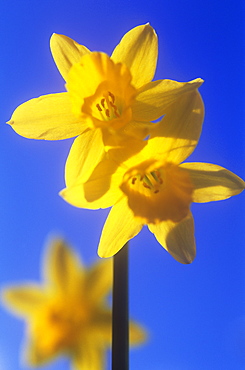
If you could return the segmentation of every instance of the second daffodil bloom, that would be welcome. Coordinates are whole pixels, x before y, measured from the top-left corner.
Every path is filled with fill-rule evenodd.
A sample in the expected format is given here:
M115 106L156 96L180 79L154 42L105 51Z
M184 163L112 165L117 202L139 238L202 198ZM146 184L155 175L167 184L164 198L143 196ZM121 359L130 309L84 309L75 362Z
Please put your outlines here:
M202 126L203 110L202 101L197 93L191 91L190 96L183 96L173 105L168 109L173 113L167 114L160 123L156 126L156 130L139 153L128 158L124 150L116 149L110 151L110 158L103 161L96 167L91 177L85 182L77 180L74 184L69 185L61 193L62 197L74 206L95 209L113 206L110 212L103 229L98 251L100 257L109 257L118 252L126 242L138 234L144 225L148 225L149 230L153 233L160 244L178 261L182 263L191 263L195 257L196 250L194 235L194 223L190 208L192 202L207 202L225 199L240 193L245 187L244 181L231 172L217 165L204 163L182 163L193 151L198 141Z
M156 33L150 25L146 24L134 28L124 35L110 57L106 54L101 52L93 52L66 36L54 34L51 38L51 49L54 59L61 74L65 79L67 92L46 95L26 102L18 107L14 112L9 123L17 133L28 138L51 140L59 140L78 136L73 145L67 163L67 171L79 172L80 176L83 167L83 174L88 176L96 165L103 157L109 147L123 145L127 148L127 139L132 138L142 140L149 134L154 126L152 122L158 119L166 113L166 108L180 96L198 88L202 83L201 78L185 83L168 80L152 81L155 73L158 53L158 42Z
M50 244L43 269L44 281L42 285L32 283L10 287L3 290L3 303L16 314L23 317L26 321L27 327L27 338L24 355L28 365L35 366L40 366L60 355L65 355L70 357L72 361L72 369L79 370L103 370L105 366L105 355L111 344L111 310L108 305L107 298L112 286L112 260L102 260L88 269L83 266L77 256L63 240L57 239ZM145 333L139 326L130 322L130 336L131 344L138 344L145 340Z

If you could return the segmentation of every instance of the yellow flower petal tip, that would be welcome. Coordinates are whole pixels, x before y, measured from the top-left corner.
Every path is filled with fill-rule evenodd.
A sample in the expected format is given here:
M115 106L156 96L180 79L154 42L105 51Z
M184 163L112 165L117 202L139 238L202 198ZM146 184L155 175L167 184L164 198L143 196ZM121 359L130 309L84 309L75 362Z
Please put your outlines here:
M111 347L111 310L107 302L107 298L111 291L112 285L112 259L100 260L89 268L85 267L77 255L62 238L57 238L50 242L46 251L43 269L43 283L39 284L32 283L7 287L2 292L3 303L14 313L24 318L26 322L27 330L26 346L24 350L24 356L27 364L36 367L44 364L63 354L69 354L74 367L84 369L92 369L99 370L105 367L106 350ZM145 339L146 335L144 330L134 322L130 322L130 337L132 345L142 343Z
M73 64L78 62L83 55L90 52L85 46L79 44L75 41L68 37L64 35L54 33L50 39L50 48L55 62L61 74L65 80L70 69Z

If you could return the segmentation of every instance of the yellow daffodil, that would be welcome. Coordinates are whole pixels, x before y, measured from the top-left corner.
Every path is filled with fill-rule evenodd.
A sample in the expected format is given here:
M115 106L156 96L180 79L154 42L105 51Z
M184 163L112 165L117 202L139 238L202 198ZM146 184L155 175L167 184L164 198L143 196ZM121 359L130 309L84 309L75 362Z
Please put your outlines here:
M143 149L135 155L128 157L123 150L116 148L110 151L110 156L96 167L88 181L78 180L73 184L68 182L68 186L61 193L64 199L75 206L94 209L103 208L113 206L104 226L98 250L100 257L108 257L113 255L124 246L126 242L138 234L144 225L148 225L149 230L153 233L161 245L177 260L182 263L191 263L195 257L194 223L190 208L191 202L207 202L225 199L240 193L245 187L244 181L231 172L217 165L204 163L182 163L193 151L197 143L201 130L203 118L203 105L197 90L181 97L167 109L165 118L157 126L150 139L146 141Z
M84 176L88 177L110 147L122 145L127 149L127 142L128 138L144 139L151 131L154 126L152 122L164 115L168 106L174 102L178 97L196 89L202 84L202 80L198 79L185 83L168 80L152 81L155 73L158 51L157 35L151 25L147 24L133 28L125 35L115 49L110 58L107 54L100 52L91 52L84 46L80 45L66 36L54 34L51 38L51 49L54 59L61 74L65 79L67 92L47 95L28 101L18 107L14 112L9 123L17 133L28 138L52 140L59 140L78 136L74 142L66 166L66 172L81 175L82 168Z
M25 361L32 366L41 365L62 354L71 357L73 370L100 370L104 369L106 351L111 345L111 311L108 305L107 298L112 286L112 267L111 258L107 261L101 261L88 269L84 267L76 255L62 239L56 239L51 244L47 253L43 271L44 279L43 284L32 283L6 288L3 292L4 303L16 314L23 317L27 324L27 342L25 348ZM130 338L132 344L141 343L145 338L144 331L131 321L130 328Z

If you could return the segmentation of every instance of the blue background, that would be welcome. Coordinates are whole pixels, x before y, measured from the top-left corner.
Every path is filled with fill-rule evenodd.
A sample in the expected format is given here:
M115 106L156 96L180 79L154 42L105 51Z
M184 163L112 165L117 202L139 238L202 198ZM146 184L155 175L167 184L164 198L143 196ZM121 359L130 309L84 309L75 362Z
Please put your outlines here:
M244 15L241 1L207 1L155 0L145 1L131 0L37 1L33 0L9 1L2 0L0 4L0 35L1 39L0 94L0 169L1 173L0 188L0 283L2 287L6 284L40 279L39 267L46 238L51 233L61 234L78 250L87 264L93 263L97 257L96 252L100 234L107 212L76 209L65 203L57 194L64 186L63 172L65 162L72 140L52 142L29 140L19 136L5 124L17 106L30 98L49 93L64 91L64 83L56 68L49 50L49 38L53 32L64 34L87 46L91 49L110 53L123 35L133 27L148 22L156 29L159 37L159 58L156 79L165 78L183 81L201 77L206 81L200 90L204 100L206 112L202 135L199 144L189 161L212 162L223 166L245 178L244 160ZM190 265L182 265L175 261L155 240L148 230L144 230L130 243L130 315L141 323L149 330L149 341L143 347L130 351L130 370L224 370L245 369L245 364L244 215L244 194L226 201L204 204L193 204L192 209L195 217L197 248L197 259ZM19 365L19 353L24 332L24 323L0 308L0 370L12 370L25 369ZM68 361L59 360L43 369L68 369Z

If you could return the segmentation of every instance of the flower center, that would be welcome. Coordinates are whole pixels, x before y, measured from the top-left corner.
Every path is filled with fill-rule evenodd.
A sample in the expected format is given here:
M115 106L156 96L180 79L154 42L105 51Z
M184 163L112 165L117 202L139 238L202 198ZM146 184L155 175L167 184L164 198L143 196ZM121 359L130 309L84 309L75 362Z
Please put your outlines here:
M97 108L101 117L101 120L105 120L104 121L116 118L119 118L120 116L118 109L118 108L115 104L115 97L109 90L108 93L104 95L104 97L100 99L99 103L96 104L96 108Z
M147 224L151 223L156 224L167 220L171 220L175 222L179 222L187 216L192 198L193 186L187 172L175 165L171 164L167 164L152 171L152 164L146 168L142 174L142 165L137 175L137 168L131 169L125 174L123 183L121 185L121 190L124 192L128 199L128 205L134 213L135 217L139 218L143 224Z
M78 302L66 302L57 300L48 306L45 306L35 317L30 329L34 338L36 338L36 342L40 356L49 356L55 354L56 352L71 348L77 344L81 332L90 321L91 315L89 308Z
M81 121L86 123L91 128L98 128L107 129L114 133L128 124L132 117L132 111L131 107L135 96L136 90L131 84L132 77L128 68L123 63L114 63L109 56L103 53L94 52L86 54L82 57L80 62L72 66L68 75L66 87L69 93L72 104L73 113L81 118Z
M138 175L134 177L132 177L131 182L133 186L138 180L140 182L143 187L150 190L150 193L157 194L160 190L161 189L163 184L163 180L162 175L160 170L157 170L153 171L148 174L143 175Z

